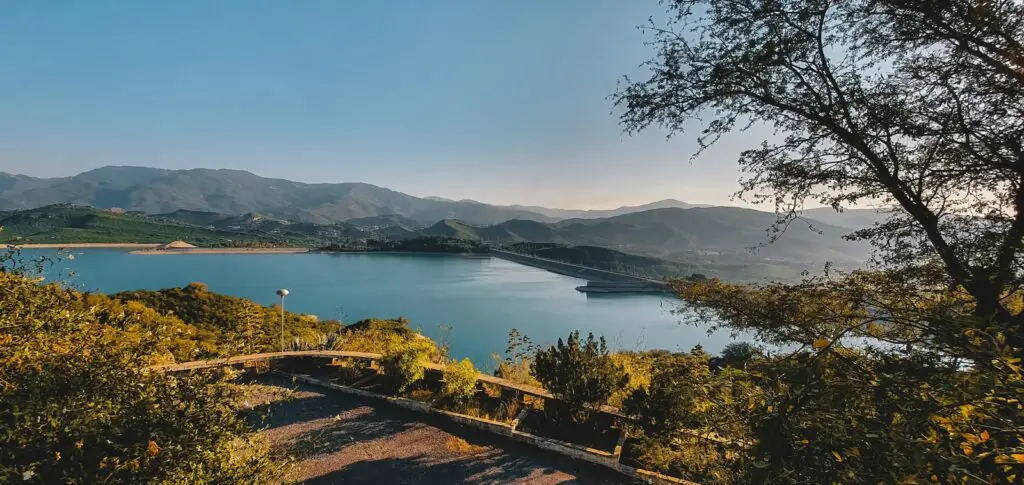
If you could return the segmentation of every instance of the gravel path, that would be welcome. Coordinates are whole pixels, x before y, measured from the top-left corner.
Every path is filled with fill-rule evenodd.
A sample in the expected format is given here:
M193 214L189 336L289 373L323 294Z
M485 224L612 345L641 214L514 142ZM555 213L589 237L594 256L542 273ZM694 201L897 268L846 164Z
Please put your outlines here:
M296 461L287 478L301 483L318 484L344 483L349 484L431 484L464 483L496 484L515 483L548 484L591 483L607 484L630 483L626 478L608 469L574 461L433 417L391 408L372 407L349 396L316 387L293 383L288 380L264 376L247 385L253 391L247 403L253 423L264 428L262 433L272 444L279 457L291 457Z

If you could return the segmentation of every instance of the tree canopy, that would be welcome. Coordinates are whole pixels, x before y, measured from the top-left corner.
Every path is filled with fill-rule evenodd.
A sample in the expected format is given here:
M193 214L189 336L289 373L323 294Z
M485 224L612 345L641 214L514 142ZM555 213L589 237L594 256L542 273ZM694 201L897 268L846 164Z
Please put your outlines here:
M947 483L1016 482L1024 472L1024 418L1021 358L1024 345L1024 251L1024 4L1011 0L946 0L911 2L899 0L671 0L665 22L647 25L655 52L645 79L626 81L616 96L626 130L637 131L657 124L678 135L698 122L701 151L731 131L762 125L775 129L775 135L740 153L741 197L774 204L780 217L775 231L785 230L808 204L821 203L839 210L856 204L874 204L887 210L889 219L848 236L872 241L876 248L873 267L848 274L827 273L798 284L739 286L715 281L679 282L676 288L706 322L750 333L787 351L775 357L752 359L732 382L755 383L762 397L744 412L729 413L726 406L714 417L752 437L751 445L729 454L735 476L760 482L788 483L937 481ZM673 403L682 389L652 383L649 398ZM674 421L701 422L699 408L675 407ZM665 409L635 400L632 405L653 420Z
M680 133L695 119L708 119L698 138L704 148L729 131L760 124L774 128L778 136L743 152L738 159L744 174L741 194L759 202L774 202L784 228L807 202L818 202L838 209L860 203L874 203L893 210L888 221L853 234L877 244L879 261L896 265L940 264L946 284L961 286L974 298L978 315L993 316L1006 327L1007 337L1019 342L1023 337L1021 310L1008 308L1003 299L1022 285L1022 238L1024 234L1024 40L1024 5L1014 0L849 0L674 0L668 2L668 21L648 26L656 52L645 80L628 80L616 96L626 128L635 131L655 124Z

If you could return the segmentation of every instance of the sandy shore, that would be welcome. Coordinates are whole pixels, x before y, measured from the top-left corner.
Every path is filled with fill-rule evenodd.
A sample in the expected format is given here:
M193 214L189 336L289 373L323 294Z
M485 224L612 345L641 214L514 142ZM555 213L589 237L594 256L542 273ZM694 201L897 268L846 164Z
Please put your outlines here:
M132 251L132 254L151 255L168 255L191 254L296 254L309 252L310 248L190 248L168 249L153 249L151 245L151 248Z
M16 244L15 247L26 249L48 249L61 248L68 249L91 248L113 248L136 249L149 249L161 246L159 243L59 243L57 244Z

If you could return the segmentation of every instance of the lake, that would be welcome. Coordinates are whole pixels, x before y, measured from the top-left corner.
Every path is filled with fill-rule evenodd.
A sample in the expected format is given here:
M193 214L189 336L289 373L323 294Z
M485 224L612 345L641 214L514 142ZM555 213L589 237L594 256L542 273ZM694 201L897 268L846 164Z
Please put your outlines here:
M211 291L248 298L266 305L276 303L275 291L282 287L291 291L284 304L289 311L314 314L323 319L339 319L349 323L368 317L387 318L405 316L428 337L440 339L443 326L449 326L452 357L470 357L479 368L492 368L491 353L504 351L509 330L515 328L539 344L551 344L575 329L605 336L611 348L623 350L648 349L688 350L698 343L713 354L732 341L725 331L709 336L705 329L679 323L680 317L670 312L681 304L677 299L653 295L588 295L574 290L586 281L495 258L425 254L271 254L135 255L124 250L90 249L73 251L74 259L61 261L46 273L49 280L62 279L77 289L110 293L133 289L155 289L184 286L192 282L206 283ZM24 250L24 256L55 255L54 250Z

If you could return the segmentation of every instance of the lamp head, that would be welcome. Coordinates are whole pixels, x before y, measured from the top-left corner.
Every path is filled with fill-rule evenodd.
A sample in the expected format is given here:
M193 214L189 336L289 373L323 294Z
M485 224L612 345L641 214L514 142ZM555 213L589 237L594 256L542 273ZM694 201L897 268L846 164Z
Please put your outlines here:
M283 297L288 296L289 292L287 289L280 289L276 291L276 293L277 295Z

